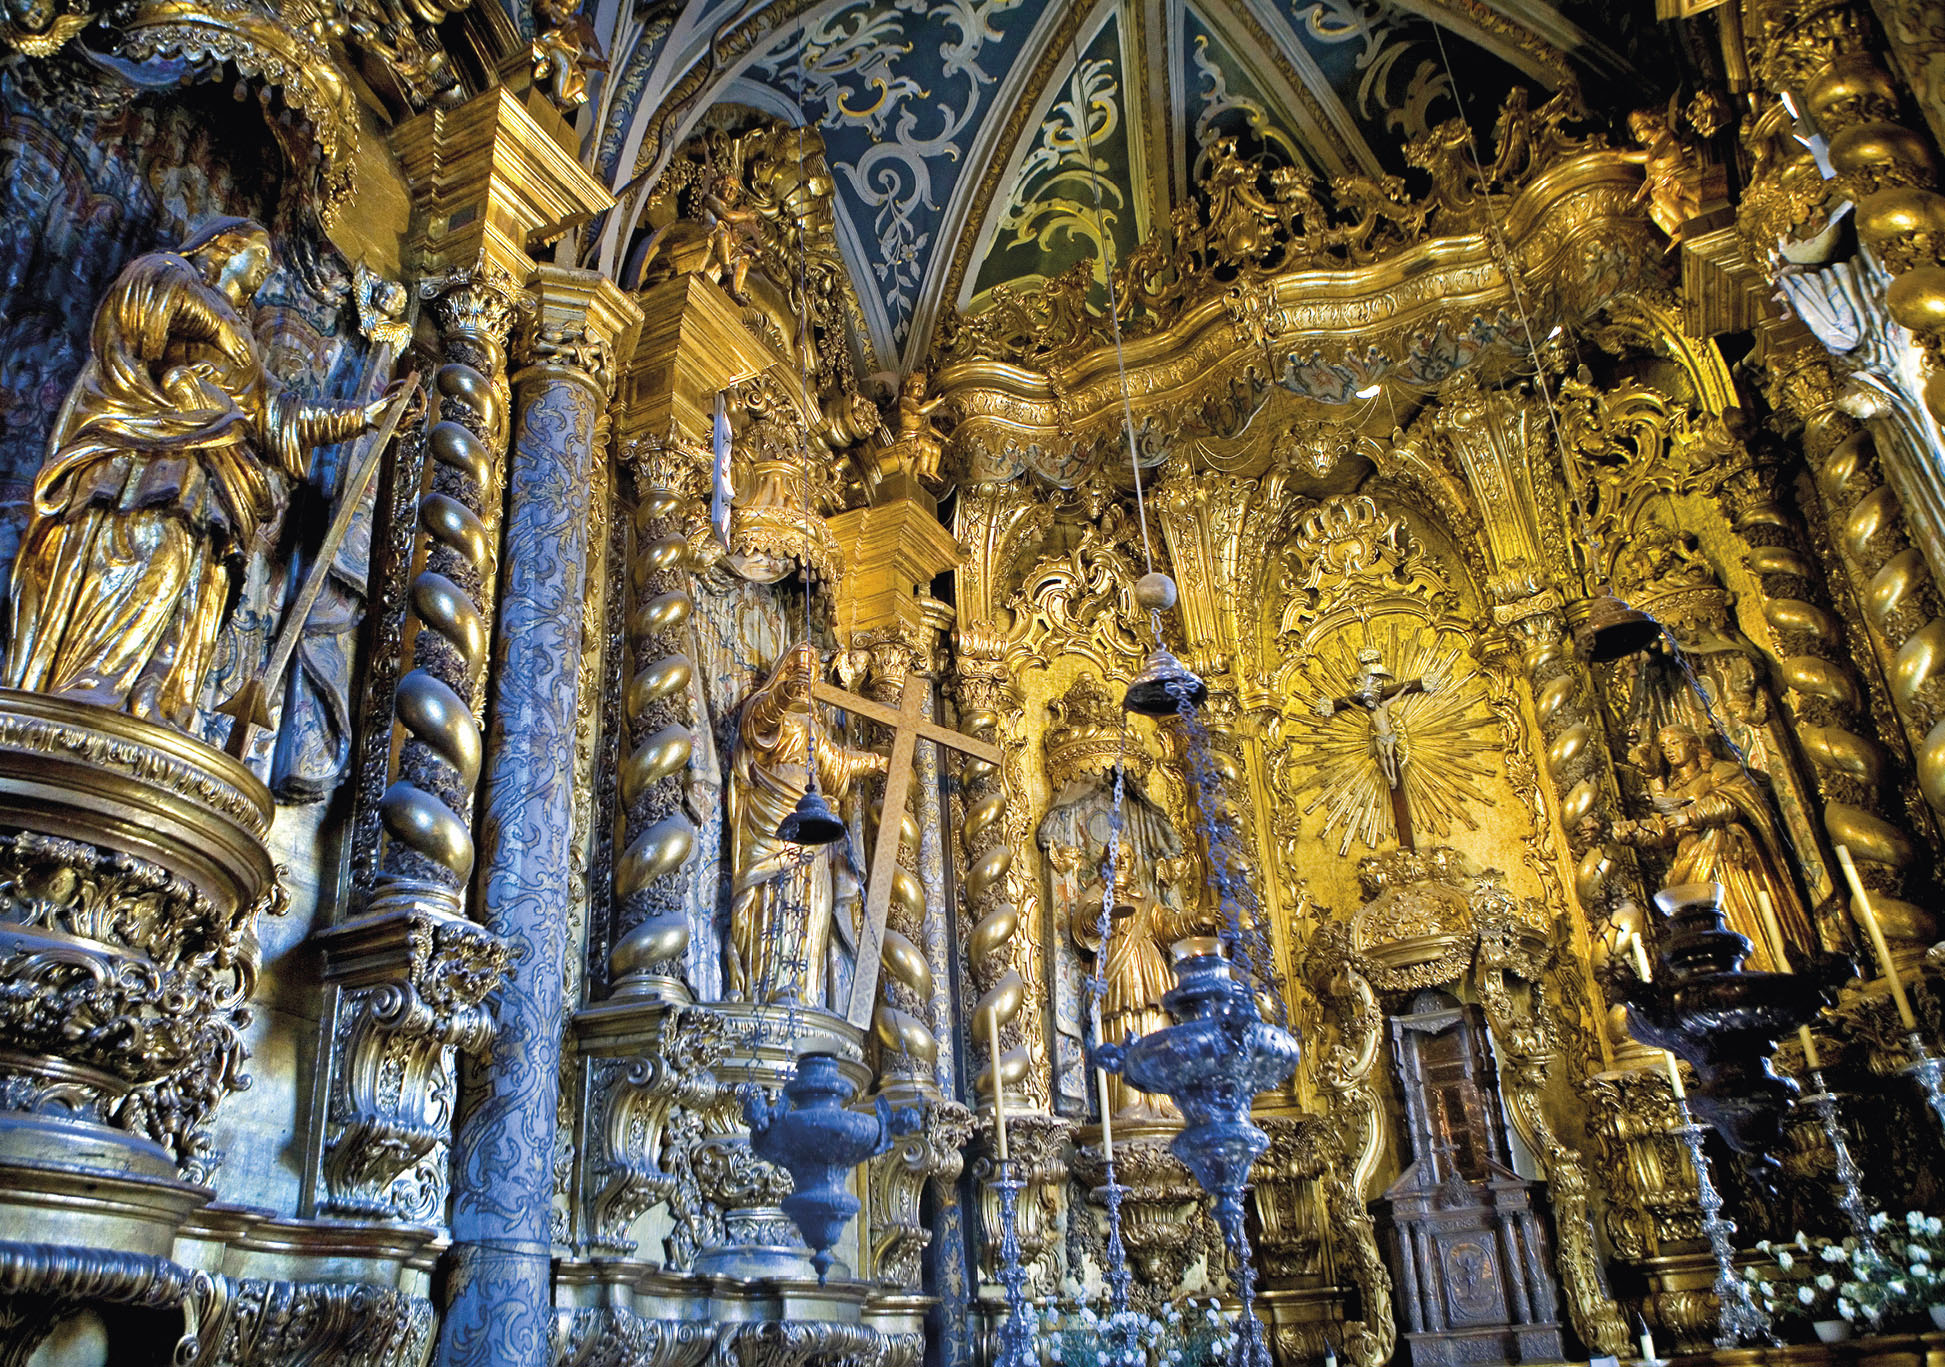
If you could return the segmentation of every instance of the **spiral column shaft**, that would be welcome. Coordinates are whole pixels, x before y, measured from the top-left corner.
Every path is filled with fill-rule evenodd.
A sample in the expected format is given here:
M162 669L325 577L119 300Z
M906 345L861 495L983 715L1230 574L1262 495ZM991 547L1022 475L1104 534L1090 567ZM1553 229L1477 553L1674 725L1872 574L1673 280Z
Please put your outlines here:
M1888 758L1871 735L1864 690L1852 665L1846 628L1828 600L1822 574L1800 518L1776 496L1777 480L1773 470L1751 468L1728 479L1720 491L1733 528L1749 546L1749 562L1763 593L1763 615L1776 640L1784 698L1824 803L1823 822L1832 844L1849 847L1877 894L1876 900L1899 922L1926 921L1926 914L1902 899L1907 873L1917 858L1915 842L1887 815L1884 797ZM1908 548L1890 557L1872 579L1892 584L1892 599L1930 583L1916 552ZM1825 420L1806 433L1806 443L1826 470L1848 439ZM1899 610L1900 605L1867 595L1867 615ZM1846 948L1848 937L1828 947Z
M412 667L398 681L394 704L395 771L378 805L388 843L379 881L429 886L457 912L475 859L470 819L482 757L481 714L496 574L495 521L506 451L508 399L505 345L516 311L532 301L504 272L483 267L422 286L442 324L446 358L433 377L439 416L427 439L431 470L417 509L418 529L405 632Z
M633 553L628 557L627 672L623 700L627 744L620 775L620 798L624 814L624 845L615 867L616 940L608 963L616 994L688 996L681 983L690 934L685 908L685 866L696 846L696 829L682 806L684 776L696 747L688 701L694 665L687 651L687 632L694 605L689 590L686 530L695 502L696 457L674 443L643 439L630 451L638 490L633 516Z
M967 944L968 965L977 997L970 1029L974 1058L986 1058L974 1081L974 1093L991 1098L995 1065L1007 1088L1018 1088L1028 1074L1030 1055L1024 1044L1025 984L1011 962L1011 946L1020 929L1020 913L1008 893L1013 854L1006 827L1006 795L1000 766L969 756L960 770L966 793L959 837L964 858L963 896L972 925ZM968 626L958 632L957 693L961 728L977 739L998 745L1003 709L1016 704L1004 667L1002 638L991 630ZM990 1030L995 1017L1000 1029L1000 1057L993 1057Z

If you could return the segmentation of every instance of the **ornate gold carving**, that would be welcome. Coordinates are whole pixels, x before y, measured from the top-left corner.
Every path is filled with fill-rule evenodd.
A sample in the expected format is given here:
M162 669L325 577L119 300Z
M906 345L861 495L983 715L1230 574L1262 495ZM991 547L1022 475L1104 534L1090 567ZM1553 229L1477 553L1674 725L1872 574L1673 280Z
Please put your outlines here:
M609 960L610 977L620 993L685 999L680 983L690 938L683 888L683 866L694 849L695 828L682 803L683 775L695 750L689 704L693 665L688 655L686 630L694 607L689 590L686 525L693 509L696 474L693 454L679 444L639 441L629 448L638 486L627 580L633 601L626 621L629 676L622 695L628 752L622 763L619 796L624 818L624 852L615 862L616 936Z
M217 1276L207 1279L207 1296L196 1331L193 1351L176 1359L187 1367L248 1367L267 1362L340 1360L380 1367L418 1367L430 1351L436 1324L431 1301L399 1290L356 1282L299 1282Z
M871 1160L868 1166L870 1275L882 1286L905 1289L923 1286L922 1256L933 1240L933 1232L924 1219L924 1195L929 1182L948 1187L957 1180L963 1165L962 1151L975 1131L972 1113L957 1102L936 1098L923 1099L923 1125L918 1131L897 1138L889 1151Z
M726 1038L722 1018L702 1008L678 1005L661 1022L654 1052L638 1056L592 1059L588 1064L587 1104L589 1117L581 1183L585 1208L581 1243L603 1256L627 1256L638 1247L630 1228L651 1206L675 1196L682 1180L681 1161L670 1151L677 1145L695 1142L696 1118L718 1100L718 1083L712 1071L724 1056Z
M1057 1284L1061 1260L1060 1235L1065 1212L1073 1122L1055 1116L1017 1113L1009 1109L1007 1130L1013 1175L1026 1184L1017 1203L1017 1227L1022 1259L1034 1288L1048 1289ZM980 1263L982 1279L996 1286L1001 1231L989 1121L986 1130L986 1152L974 1161L973 1175L977 1183L981 1238Z
M77 1310L88 1305L124 1305L141 1309L166 1309L184 1305L190 1312L191 1331L177 1346L177 1354L195 1351L194 1313L208 1293L207 1278L164 1258L144 1253L53 1244L0 1241L0 1321L7 1333L0 1345L0 1363L7 1367L26 1367L48 1335Z
M1205 1209L1206 1195L1181 1161L1168 1148L1169 1133L1136 1133L1118 1130L1115 1147L1115 1177L1126 1189L1121 1210L1122 1235L1133 1279L1131 1299L1136 1307L1154 1313L1177 1296L1186 1275L1200 1258L1221 1259L1222 1239ZM1105 1168L1098 1148L1077 1149L1074 1160L1075 1175L1090 1194L1090 1210L1084 1214L1070 1209L1068 1219L1086 1218L1090 1227L1090 1254L1105 1267L1105 1227L1096 1230L1092 1208L1101 1206Z
M283 913L286 895L263 844L269 797L241 765L174 732L119 713L31 694L7 694L7 734L23 743L0 762L0 1002L0 1041L9 1059L0 1084L0 1110L29 1113L54 1111L98 1129L96 1141L126 1148L125 1167L147 1179L173 1177L176 1167L192 1180L208 1180L216 1162L207 1131L214 1109L226 1095L245 1086L243 1031L257 968L256 918Z
M813 723L811 689L822 668L814 645L792 645L769 678L743 705L730 789L728 819L734 835L733 891L725 958L725 990L732 1000L763 1002L792 998L815 1005L823 1004L827 951L837 897L835 847L814 849L780 840L776 829L807 791L813 757L818 787L828 798L842 801L864 775L886 771L886 755L848 748L835 740L828 720ZM820 736L813 755L809 742L814 723Z
M1260 309L1254 287L1279 275L1321 267L1362 266L1427 237L1476 231L1490 219L1490 191L1512 194L1558 162L1605 147L1599 135L1575 139L1564 128L1580 115L1576 97L1565 90L1534 110L1519 88L1500 114L1494 162L1483 178L1472 156L1469 127L1456 118L1405 144L1406 159L1432 176L1433 190L1425 200L1413 200L1400 177L1345 175L1326 185L1293 166L1266 169L1240 157L1232 139L1210 146L1195 200L1176 209L1167 233L1149 238L1117 268L1116 295L1123 309L1122 328L1131 337L1161 330L1212 297L1238 313ZM1087 305L1091 266L1084 262L1032 292L998 286L981 312L949 318L940 328L938 349L950 361L999 360L1054 369L1107 338L1107 322Z
M1446 623L1456 594L1400 519L1382 512L1368 495L1331 499L1306 514L1287 553L1284 607L1277 636L1285 662L1276 679L1278 693L1290 700L1277 724L1275 774L1291 805L1277 817L1287 865L1293 868L1300 820L1322 809L1322 835L1341 830L1340 855L1356 841L1374 849L1390 841L1443 836L1457 824L1475 825L1469 810L1486 799L1478 784L1493 772L1484 758L1492 744L1477 732L1489 722L1481 686L1471 676L1468 633Z
M483 1000L503 982L509 967L508 949L498 938L477 925L441 911L437 887L422 901L394 883L368 916L334 928L319 936L326 953L326 978L342 986L332 1038L333 1076L323 1150L321 1208L336 1214L432 1224L446 1207L449 1140L457 1101L454 1050L478 1055L492 1038L492 1020Z

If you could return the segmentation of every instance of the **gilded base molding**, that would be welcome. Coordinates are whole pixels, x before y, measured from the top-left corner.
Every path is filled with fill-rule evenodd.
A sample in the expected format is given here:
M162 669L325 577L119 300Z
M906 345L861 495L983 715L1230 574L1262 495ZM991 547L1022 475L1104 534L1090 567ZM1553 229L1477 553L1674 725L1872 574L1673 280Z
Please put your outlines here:
M300 1282L214 1276L203 1280L205 1299L189 1355L177 1354L184 1367L396 1367L423 1367L432 1347L436 1318L428 1298L365 1283Z
M162 1309L183 1305L200 1290L198 1275L169 1259L149 1254L59 1244L0 1241L0 1367L24 1367L58 1323L87 1305L107 1304Z

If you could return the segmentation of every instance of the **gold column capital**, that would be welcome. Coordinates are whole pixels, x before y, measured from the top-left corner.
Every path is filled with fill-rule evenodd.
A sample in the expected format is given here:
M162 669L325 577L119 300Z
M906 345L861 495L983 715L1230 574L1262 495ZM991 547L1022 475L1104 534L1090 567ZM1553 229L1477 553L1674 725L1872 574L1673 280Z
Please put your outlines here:
M582 379L596 387L604 401L613 394L617 379L634 343L643 316L635 301L599 272L549 263L538 266L526 284L536 306L521 333L518 358L525 368L515 380L534 372L569 379Z
M410 244L424 258L429 272L479 262L524 281L533 268L529 247L537 240L610 207L614 201L607 191L508 88L497 85L456 108L432 110L399 126L390 139L419 208Z

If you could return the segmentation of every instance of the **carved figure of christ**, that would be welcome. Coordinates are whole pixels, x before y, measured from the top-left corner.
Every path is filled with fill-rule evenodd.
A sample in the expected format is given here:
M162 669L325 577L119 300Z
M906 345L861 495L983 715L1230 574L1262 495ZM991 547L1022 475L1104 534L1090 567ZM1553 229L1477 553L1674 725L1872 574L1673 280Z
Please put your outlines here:
M1399 753L1400 737L1391 717L1391 706L1406 696L1436 692L1445 685L1444 675L1432 671L1418 679L1402 682L1395 681L1377 658L1375 651L1359 652L1360 669L1350 692L1342 697L1318 699L1314 710L1323 717L1354 706L1363 709L1370 718L1371 752L1389 792L1396 833L1401 849L1416 849L1404 779L1403 766L1409 759Z
M820 681L811 687L814 699L889 727L893 734L886 772L883 812L870 860L861 931L847 1017L852 1026L868 1031L875 1008L880 959L901 843L901 819L909 794L917 744L920 738L998 765L1004 757L998 748L928 719L923 710L930 678L911 673L904 682L898 706L894 708Z

